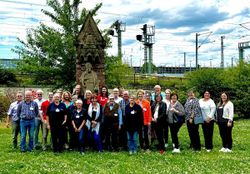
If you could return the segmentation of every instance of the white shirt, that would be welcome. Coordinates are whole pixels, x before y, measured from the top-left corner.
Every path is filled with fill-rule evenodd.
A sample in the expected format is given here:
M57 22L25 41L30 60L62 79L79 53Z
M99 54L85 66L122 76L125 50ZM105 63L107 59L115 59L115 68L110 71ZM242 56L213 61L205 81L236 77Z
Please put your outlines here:
M202 114L204 120L207 120L209 118L213 120L214 119L214 115L216 110L216 106L213 100L211 99L210 99L206 101L203 98L199 100L199 102Z
M155 109L154 115L154 119L157 120L158 116L159 108L159 106L158 103Z
M229 101L224 105L223 112L223 116L222 117L226 119L232 120L233 122L234 112L234 106L232 102L230 101Z

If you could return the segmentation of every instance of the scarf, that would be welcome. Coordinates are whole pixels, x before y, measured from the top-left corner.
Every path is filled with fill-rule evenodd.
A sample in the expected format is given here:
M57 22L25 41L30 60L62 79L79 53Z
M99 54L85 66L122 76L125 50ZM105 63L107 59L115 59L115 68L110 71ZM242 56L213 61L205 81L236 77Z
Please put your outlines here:
M88 128L88 130L90 130L90 128L92 132L95 131L97 135L98 133L99 135L100 123L101 122L97 122L97 124L95 128L93 128L91 129L91 124L92 123L88 120L87 119L86 125ZM100 116L100 107L99 103L97 103L97 107L95 120L97 120ZM92 103L91 103L88 108L88 113L89 117L93 118L92 117L93 108Z

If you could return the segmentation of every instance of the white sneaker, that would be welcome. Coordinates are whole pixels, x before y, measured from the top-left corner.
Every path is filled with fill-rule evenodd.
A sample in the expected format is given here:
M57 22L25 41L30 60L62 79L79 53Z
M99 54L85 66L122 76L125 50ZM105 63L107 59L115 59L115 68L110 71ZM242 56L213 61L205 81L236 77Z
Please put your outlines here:
M131 151L129 151L129 155L132 155L134 153Z
M225 149L224 147L220 149L219 152L226 152L226 147Z
M232 151L232 150L227 148L226 147L225 152L231 153Z
M211 152L211 149L208 149L205 151L210 152Z
M175 149L171 152L174 153L180 153L180 149L174 148Z
M168 146L168 144L165 144L165 148L169 147Z

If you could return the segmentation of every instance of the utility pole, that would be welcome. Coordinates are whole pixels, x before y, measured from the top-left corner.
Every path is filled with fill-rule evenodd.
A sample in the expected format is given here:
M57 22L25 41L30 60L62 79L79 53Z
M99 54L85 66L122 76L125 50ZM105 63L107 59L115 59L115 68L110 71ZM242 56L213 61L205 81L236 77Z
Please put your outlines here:
M196 33L196 51L195 49L196 53L196 60L195 58L196 62L196 70L198 70L198 35L200 34Z
M144 46L144 63L146 66L146 71L149 75L150 74L152 73L153 55L153 45L155 41L154 37L155 35L155 26L150 26L146 24L145 23L141 29L143 30L143 35L136 35L136 39L141 42L143 42Z
M234 58L232 56L231 61L231 67L233 67L233 62Z
M186 72L186 52L184 52L184 72Z
M224 45L223 40L225 37L226 36L221 36L221 63L220 67L223 68L224 68Z

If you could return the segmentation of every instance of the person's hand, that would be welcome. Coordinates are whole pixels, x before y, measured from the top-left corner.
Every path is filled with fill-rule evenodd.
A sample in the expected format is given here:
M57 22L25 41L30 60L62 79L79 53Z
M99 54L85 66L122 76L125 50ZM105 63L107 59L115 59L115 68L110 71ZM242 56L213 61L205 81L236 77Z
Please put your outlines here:
M190 125L191 124L193 123L193 119L191 117L189 120Z
M50 129L50 125L48 123L47 128L48 129Z
M76 133L78 130L75 126L74 129Z
M94 121L93 123L92 121L92 128L95 128L97 124L98 123Z
M65 119L62 124L63 126L66 122L66 121Z
M232 127L232 121L230 119L227 123L228 128L229 127Z
M208 123L212 120L211 119L210 117L206 117L208 118L204 121L207 123Z
M121 130L121 125L119 125L118 130Z
M6 124L6 128L9 128L9 124L10 125L8 121Z
M80 132L81 131L80 126L77 130L77 132Z

